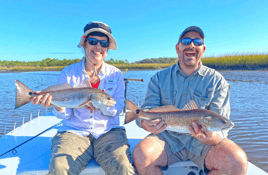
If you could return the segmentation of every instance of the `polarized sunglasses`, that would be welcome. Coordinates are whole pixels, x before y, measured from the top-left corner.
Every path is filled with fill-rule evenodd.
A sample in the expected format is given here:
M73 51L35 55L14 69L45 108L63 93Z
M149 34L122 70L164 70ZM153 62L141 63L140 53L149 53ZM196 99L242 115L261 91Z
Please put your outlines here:
M204 41L200 39L196 38L198 39L185 38L180 41L183 45L190 45L193 40L195 46L200 46L204 44Z
M107 48L109 46L110 42L108 41L103 40L99 40L95 38L87 38L88 43L91 45L97 45L98 43L99 42L102 47Z

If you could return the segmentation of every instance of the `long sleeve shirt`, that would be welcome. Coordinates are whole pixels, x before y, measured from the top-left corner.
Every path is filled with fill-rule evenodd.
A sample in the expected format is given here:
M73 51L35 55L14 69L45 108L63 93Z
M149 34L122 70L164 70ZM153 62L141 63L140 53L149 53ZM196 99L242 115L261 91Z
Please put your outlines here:
M120 124L119 115L122 111L124 106L124 92L125 88L122 71L113 66L103 63L103 64L99 73L100 83L98 89L105 90L106 93L116 100L115 106L111 107L102 108L99 110L94 110L92 114L90 111L84 108L72 109L74 108L67 108L59 113L54 107L53 112L56 117L63 119L62 124L58 130L59 132L66 131L74 133L86 137L91 133L95 139L99 138L103 134L107 132L113 128L122 127L118 125ZM76 63L66 67L62 71L59 77L58 82L59 84L68 83L73 87L83 84L85 86L89 86L89 77L85 70L85 66L84 65L85 59L83 59L82 62Z
M200 109L204 109L211 110L229 119L230 115L229 90L230 86L221 74L213 69L207 67L201 64L194 74L188 77L185 76L180 69L178 63L168 68L163 70L162 70L157 73L151 78L149 83L145 100L142 106L143 109L149 109L161 106L172 105L176 106L177 108L182 109L190 100L194 100ZM175 153L186 147L190 151L199 156L204 146L204 144L195 138L190 135L168 131L162 131L161 136L162 134L170 146L173 153ZM222 139L228 136L228 131L217 131L219 135ZM137 125L141 127L141 118L136 120Z

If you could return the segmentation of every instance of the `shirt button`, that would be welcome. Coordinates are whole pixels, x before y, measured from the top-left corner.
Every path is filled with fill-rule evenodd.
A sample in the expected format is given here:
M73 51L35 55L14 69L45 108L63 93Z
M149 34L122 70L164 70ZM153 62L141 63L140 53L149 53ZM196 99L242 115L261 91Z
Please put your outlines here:
M184 96L186 96L185 92L183 95Z
M90 118L93 118L93 116L90 116Z
M93 127L90 128L93 129Z

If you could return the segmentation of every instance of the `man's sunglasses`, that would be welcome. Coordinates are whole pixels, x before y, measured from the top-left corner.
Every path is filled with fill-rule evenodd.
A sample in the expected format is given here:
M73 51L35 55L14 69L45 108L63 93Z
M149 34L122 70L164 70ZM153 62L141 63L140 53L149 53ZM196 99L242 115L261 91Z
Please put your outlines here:
M183 45L190 45L193 40L195 46L200 46L204 44L203 40L196 38L198 39L185 38L180 41Z
M91 45L97 45L98 43L99 42L102 47L107 48L109 46L110 42L108 41L103 40L99 40L95 38L87 38L88 43Z

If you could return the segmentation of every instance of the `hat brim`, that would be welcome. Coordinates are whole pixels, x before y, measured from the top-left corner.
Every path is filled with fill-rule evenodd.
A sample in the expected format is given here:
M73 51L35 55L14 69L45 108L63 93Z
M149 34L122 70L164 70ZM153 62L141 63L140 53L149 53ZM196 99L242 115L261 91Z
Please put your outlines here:
M94 32L100 32L106 34L109 38L110 45L109 45L108 49L112 49L115 50L117 49L117 45L115 40L113 36L108 32L101 28L94 28L89 30L88 30L83 34L77 47L81 48L83 45L85 41L85 35L86 37L89 33Z

